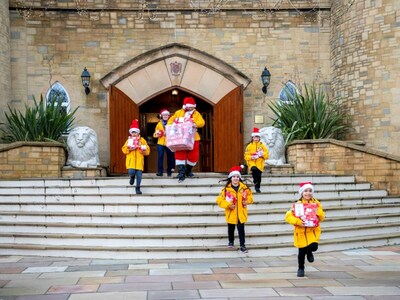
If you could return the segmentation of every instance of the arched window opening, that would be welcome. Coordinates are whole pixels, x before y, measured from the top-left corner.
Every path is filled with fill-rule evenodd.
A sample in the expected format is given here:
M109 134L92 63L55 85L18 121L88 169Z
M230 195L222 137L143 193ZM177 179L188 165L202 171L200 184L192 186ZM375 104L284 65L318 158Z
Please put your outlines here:
M61 103L63 110L67 113L71 112L70 111L70 98L67 91L66 90L61 83L57 82L55 82L48 91L46 97L46 105L50 105L51 101L56 101L57 103Z
M279 101L283 104L287 104L291 103L292 99L298 94L300 94L300 92L299 90L294 83L290 80L286 82L286 83L281 90L279 94Z

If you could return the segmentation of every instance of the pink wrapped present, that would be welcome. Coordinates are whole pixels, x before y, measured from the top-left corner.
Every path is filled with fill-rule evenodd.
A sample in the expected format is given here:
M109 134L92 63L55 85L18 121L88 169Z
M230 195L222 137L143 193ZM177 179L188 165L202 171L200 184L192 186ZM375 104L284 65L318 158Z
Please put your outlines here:
M130 149L136 149L140 147L139 142L140 142L139 137L135 137L129 136L131 137L128 137L127 147Z
M292 210L295 216L298 217L302 219L305 226L306 227L317 227L319 224L319 220L317 214L318 208L318 204L316 203L296 203L294 204L293 205Z
M166 126L166 133L165 131L166 139L166 145L172 152L183 150L192 150L194 146L194 143L196 130L193 126L193 122L189 121L189 122L178 123L174 123Z

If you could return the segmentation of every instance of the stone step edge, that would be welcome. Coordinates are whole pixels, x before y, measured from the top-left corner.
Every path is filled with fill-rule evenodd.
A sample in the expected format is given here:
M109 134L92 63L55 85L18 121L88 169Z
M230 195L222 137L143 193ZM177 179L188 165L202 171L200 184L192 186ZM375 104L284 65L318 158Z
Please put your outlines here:
M8 200L0 200L0 205L16 205L14 204L23 205L71 205L75 206L80 205L107 205L112 206L125 205L131 205L135 206L139 205L144 206L174 206L183 206L217 205L216 201L199 200L199 201L189 203L176 201L177 202L166 202L158 199L154 199L142 201L142 198L135 202L128 201L124 202L111 202L113 199L109 200L110 202L104 201L104 199L99 199L102 200L97 202L84 200L74 201L69 200L61 201L54 200L32 201L19 201L19 202ZM400 197L384 196L373 196L337 198L319 198L319 200L324 206L324 203L333 202L360 201L368 201L375 200L375 203L367 203L370 204L383 204L382 202L386 199L391 200L391 202L385 200L384 204L400 204ZM293 204L296 200L286 199L278 199L274 200L266 199L255 199L254 205L261 204ZM73 197L77 196L80 197L84 196L91 197L91 195L46 195L50 198L62 196ZM168 196L187 197L191 195L170 195ZM128 197L132 196L136 199L136 195L124 195L124 197ZM103 198L110 195L95 195ZM204 198L202 195L198 198ZM143 195L139 196L143 198ZM27 197L28 195L23 195Z
M107 246L83 246L48 245L26 244L0 244L0 249L19 249L44 250L68 250L101 251L109 251L117 253L120 252L150 252L154 251L165 252L185 252L198 251L200 250L204 252L223 251L233 251L225 246L210 246L205 247L201 246L197 247L192 246L188 247L171 248L167 247L148 247L144 248L136 247L118 247L118 248ZM320 240L319 245L329 245L353 242L353 243L366 241L379 240L385 240L393 238L400 238L400 232L396 232L398 233L371 235L358 237L354 236L346 238L324 239ZM260 249L283 248L294 247L292 242L288 243L266 244L260 244L248 246L249 249ZM45 256L45 253L41 254Z
M215 227L226 226L226 224L216 223L190 223L158 224L138 223L140 224L127 223L123 224L119 223L71 223L54 221L39 222L41 223L33 222L4 222L0 221L0 226L21 226L44 227L84 227L107 228L113 227L120 228L164 228L166 227L171 228L206 227ZM358 216L343 216L325 219L324 224L332 222L368 219L377 219L398 217L398 213L387 213L385 214L373 214ZM246 226L281 225L288 224L283 219L279 221L264 221L256 222L250 221L246 223Z
M42 215L47 217L50 216L77 216L119 217L167 217L180 216L184 217L193 216L215 216L224 215L224 211L222 209L219 211L185 212L170 212L148 213L120 213L114 212L94 213L78 212L36 211L21 211L17 210L13 211L1 211L0 215ZM358 206L350 205L346 205L332 206L324 208L325 214L330 211L369 209L388 208L393 209L393 203L383 203L378 206L375 204L363 204ZM260 215L283 214L291 207L286 208L280 208L257 210L251 210L248 215Z
M0 190L15 189L27 189L27 188L35 190L36 189L66 189L83 188L94 189L101 188L105 189L110 188L132 187L128 183L124 184L106 185L90 185L86 184L78 185L57 185L39 186L35 185L29 186L24 185L18 186L17 185L9 186L2 185L3 182L0 181ZM155 183L148 182L142 181L141 187L151 187L170 188L174 188L179 187L179 188L202 187L210 187L223 188L226 184L217 182L214 183L204 182L194 184L176 183L174 182L170 184L165 183L156 185ZM322 186L338 186L336 185L345 186L351 185L358 186L366 186L371 187L371 183L366 181L354 182L351 181L347 182L333 182L324 182L314 183L314 186L319 188ZM284 187L292 187L293 191L297 191L299 187L298 183L272 182L267 182L263 181L265 182L261 182L261 187L266 187L264 188L281 186ZM247 182L247 185L254 186L253 182ZM127 177L127 181L129 180Z
M41 238L73 239L105 239L109 240L120 239L122 240L127 239L158 239L162 240L171 239L210 239L221 238L221 234L207 234L201 233L197 235L193 234L189 235L176 234L166 235L168 234L158 235L135 236L112 234L93 234L85 233L87 234L73 233L37 233L15 232L0 232L0 237L18 237ZM337 232L352 231L356 232L360 230L379 228L396 227L400 227L400 222L389 222L391 223L367 224L354 226L339 226L322 228L323 232ZM281 231L267 232L251 233L247 233L245 237L261 237L272 238L278 236L293 235L293 229L290 224L286 224L289 230Z
M218 227L227 224L215 223L195 223L191 224L187 223L170 223L162 224L144 223L136 224L128 223L124 224L118 223L119 224L107 223L75 223L57 222L47 221L43 223L19 222L0 222L0 226L16 226L59 227L96 227L107 228L109 227L128 228L132 227L137 228L161 228L165 227L172 228L199 227ZM376 219L398 217L399 213L387 213L385 214L374 214L359 216L345 216L335 217L334 219L330 218L324 220L324 224L332 222L343 221L369 219ZM280 221L261 221L256 223L251 221L247 222L246 226L272 225L281 224L287 224L283 219Z
M173 193L169 194L161 193L145 193L140 195L136 195L135 192L134 187L128 187L132 189L132 193L99 193L101 192L93 193L44 193L24 194L0 193L1 196L5 196L12 197L12 196L25 197L33 196L40 197L49 196L47 197L61 196L59 197L66 196L93 197L121 197L132 196L140 198L141 197L161 197L168 196L183 197L192 196L201 197L208 196L216 198L220 192L206 192L199 194L199 192L187 193ZM341 189L339 190L335 189L330 190L324 190L315 192L316 195L324 193L338 193L339 195L342 193L364 193L382 193L386 195L381 195L381 197L387 197L396 198L400 196L392 195L388 195L386 190L370 189ZM264 190L256 194L253 190L253 195L262 196L287 194L294 195L298 195L298 191L279 191L269 192ZM146 187L141 186L142 193ZM368 197L367 195L362 197ZM347 199L347 197L343 199ZM320 198L316 197L318 199Z

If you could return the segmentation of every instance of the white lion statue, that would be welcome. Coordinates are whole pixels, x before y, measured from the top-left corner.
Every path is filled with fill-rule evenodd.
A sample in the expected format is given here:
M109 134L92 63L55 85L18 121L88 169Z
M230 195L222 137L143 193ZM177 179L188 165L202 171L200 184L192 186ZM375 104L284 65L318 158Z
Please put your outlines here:
M285 154L285 145L281 129L274 127L264 127L260 129L261 137L261 141L265 144L267 148L269 153L269 157L265 163L271 165L282 165L286 163Z
M92 129L88 127L75 127L69 134L67 139L68 157L66 164L77 168L85 168L96 167L100 164L98 154L98 143L97 136L96 132Z

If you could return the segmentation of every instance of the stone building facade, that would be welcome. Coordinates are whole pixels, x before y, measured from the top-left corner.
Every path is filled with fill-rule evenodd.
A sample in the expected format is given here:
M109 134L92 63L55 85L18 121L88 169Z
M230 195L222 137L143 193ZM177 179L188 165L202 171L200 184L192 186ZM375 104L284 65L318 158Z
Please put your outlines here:
M226 6L214 7L206 1L147 1L137 2L125 0L106 1L33 1L29 16L23 14L20 0L0 1L0 64L3 70L1 74L0 106L1 122L7 105L20 110L35 97L47 93L52 84L59 82L68 92L71 108L79 107L76 120L77 126L89 126L97 132L100 146L99 153L101 163L107 165L109 161L110 130L109 125L109 91L102 81L109 76L121 76L113 82L128 82L126 75L117 72L129 62L150 59L154 50L170 44L183 45L209 56L234 70L248 80L244 87L244 141L249 141L253 127L271 126L272 120L268 104L276 100L284 84L290 80L300 87L305 83L323 84L335 95L344 97L352 118L354 131L347 138L365 141L368 146L397 155L400 146L398 114L400 110L399 71L400 8L397 0L355 1L348 0L284 1L278 8L268 1L221 1ZM205 71L203 80L193 78L193 94L206 95L216 79ZM267 94L262 93L260 75L265 66L273 74ZM80 76L85 66L91 74L91 94L85 95ZM154 91L144 84L140 92L144 96L131 100L140 105L148 101ZM228 87L234 80L229 76L225 76ZM154 68L147 73L156 74L161 70ZM214 70L216 74L225 74L221 68ZM159 82L151 81L152 86L162 86ZM179 83L164 88L180 87Z

